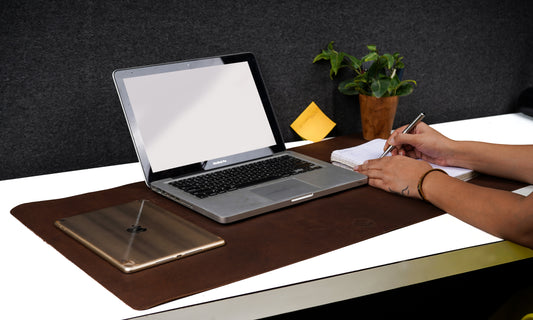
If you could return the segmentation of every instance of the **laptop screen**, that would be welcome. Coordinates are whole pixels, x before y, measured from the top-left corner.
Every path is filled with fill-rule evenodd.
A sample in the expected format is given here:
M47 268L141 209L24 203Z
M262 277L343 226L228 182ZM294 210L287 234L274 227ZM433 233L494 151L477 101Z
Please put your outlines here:
M140 158L145 154L152 174L199 163L204 169L232 162L224 158L266 148L277 145L276 137L271 128L271 123L248 61L237 61L228 63L219 58L137 68L121 73L121 82L117 86ZM139 154L139 147L143 154Z
M136 121L145 146L146 153L154 172L165 170L211 159L220 158L256 149L268 147L276 143L247 62L236 63L156 74L124 79L125 85Z

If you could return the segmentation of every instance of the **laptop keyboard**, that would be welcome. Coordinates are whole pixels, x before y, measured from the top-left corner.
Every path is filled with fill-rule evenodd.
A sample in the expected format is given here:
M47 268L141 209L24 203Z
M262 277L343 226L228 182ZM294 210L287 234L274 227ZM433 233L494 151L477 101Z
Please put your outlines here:
M321 168L320 166L288 155L283 156L270 158L269 159L231 168L176 181L169 183L173 186L194 195L199 198L204 198L215 195L261 183L310 171Z

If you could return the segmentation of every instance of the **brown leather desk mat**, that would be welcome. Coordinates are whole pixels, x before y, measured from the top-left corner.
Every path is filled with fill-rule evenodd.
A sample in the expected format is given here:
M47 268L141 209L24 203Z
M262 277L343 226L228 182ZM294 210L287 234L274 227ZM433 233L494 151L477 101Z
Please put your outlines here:
M111 189L61 199L22 204L12 209L12 214L30 229L71 261L132 308L142 310L170 301L227 284L300 261L406 226L437 216L443 212L424 202L395 195L367 186L360 187L323 198L228 225L221 225L158 195L148 189L143 182L139 182ZM226 240L226 245L211 251L172 262L132 274L124 274L52 225L55 220L65 217L142 198L147 199L220 236ZM351 146L365 142L355 134L297 148L294 150L328 161L332 150ZM475 179L475 183L510 190L517 189L525 184L482 176Z

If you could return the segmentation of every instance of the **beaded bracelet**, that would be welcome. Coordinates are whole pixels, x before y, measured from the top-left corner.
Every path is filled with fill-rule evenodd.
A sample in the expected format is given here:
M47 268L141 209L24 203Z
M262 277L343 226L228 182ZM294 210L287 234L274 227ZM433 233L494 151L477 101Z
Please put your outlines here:
M429 173L437 171L437 172L441 172L447 174L444 170L434 168L428 171L424 174L423 174L419 180L417 188L418 190L418 192L422 200L427 201L422 190L422 188L423 182L425 178Z

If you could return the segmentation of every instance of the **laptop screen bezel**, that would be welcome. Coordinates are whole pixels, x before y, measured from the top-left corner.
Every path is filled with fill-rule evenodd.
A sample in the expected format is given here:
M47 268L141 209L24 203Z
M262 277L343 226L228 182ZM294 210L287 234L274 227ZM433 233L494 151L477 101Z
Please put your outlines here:
M159 180L179 177L223 167L268 156L285 150L284 142L258 64L254 55L249 52L235 54L187 60L153 65L119 69L115 70L112 75L128 126L138 158L141 164L147 185ZM153 172L149 159L146 152L140 131L135 118L125 85L124 79L133 77L206 67L216 65L237 63L247 62L250 69L266 115L276 142L275 145L219 159L208 159L204 161L157 172Z

